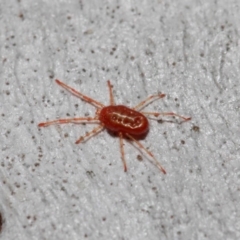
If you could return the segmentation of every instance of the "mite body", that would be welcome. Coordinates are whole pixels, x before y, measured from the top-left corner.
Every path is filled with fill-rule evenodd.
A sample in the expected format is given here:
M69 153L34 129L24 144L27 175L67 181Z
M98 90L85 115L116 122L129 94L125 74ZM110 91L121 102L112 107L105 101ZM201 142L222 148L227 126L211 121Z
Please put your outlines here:
M157 117L161 115L166 116L175 116L180 118L184 121L190 120L191 118L184 117L172 112L158 113L160 112L145 112L141 111L145 106L149 104L155 100L165 97L165 94L161 94L151 95L147 98L134 107L130 108L123 105L116 105L114 99L112 90L112 86L108 80L107 82L109 90L110 100L110 105L106 106L99 102L79 92L62 82L56 79L56 83L74 95L91 104L97 108L96 115L93 117L80 117L54 120L41 123L38 124L39 127L46 127L50 125L58 124L75 123L98 123L99 125L92 130L79 138L75 143L78 144L89 139L90 137L99 133L104 129L110 130L118 134L120 141L120 148L124 169L124 171L127 171L127 167L125 159L123 139L125 137L127 141L131 141L136 144L136 145L153 159L157 167L165 174L166 172L165 170L157 160L154 155L139 142L136 138L142 135L147 133L149 129L149 124L148 120L146 116Z
M137 136L147 133L149 126L148 120L143 114L125 106L121 105L117 105L115 106L108 106L101 109L99 116L99 120L103 123L106 128L114 132L122 132L123 134L127 133L132 135Z

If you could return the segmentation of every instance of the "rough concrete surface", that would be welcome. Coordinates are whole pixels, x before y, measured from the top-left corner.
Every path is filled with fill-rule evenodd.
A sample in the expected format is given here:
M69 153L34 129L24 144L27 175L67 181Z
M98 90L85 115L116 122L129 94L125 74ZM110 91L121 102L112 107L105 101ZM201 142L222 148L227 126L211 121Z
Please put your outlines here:
M201 1L195 0L149 0L137 1L61 0L57 1L1 0L0 5L0 46L1 54L0 77L0 217L0 239L43 240L89 239L108 240L145 240L240 239L240 39L240 9L238 0ZM191 115L192 121L181 123L178 118L164 117L150 120L150 132L140 142L153 153L168 173L163 175L150 159L126 140L124 147L128 169L127 174L123 170L118 138L105 131L77 146L74 141L93 128L94 124L71 124L50 126L46 128L38 128L37 123L53 119L95 115L95 108L67 92L55 83L56 78L104 104L109 105L107 79L113 84L115 102L132 107L149 95L161 92L166 94L165 98L154 102L146 107L145 111L165 112L172 111L187 117Z

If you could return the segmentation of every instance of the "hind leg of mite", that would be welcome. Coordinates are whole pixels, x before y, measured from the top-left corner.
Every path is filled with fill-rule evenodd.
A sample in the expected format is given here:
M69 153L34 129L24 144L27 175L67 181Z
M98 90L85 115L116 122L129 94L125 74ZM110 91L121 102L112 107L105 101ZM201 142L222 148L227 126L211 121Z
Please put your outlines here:
M124 147L123 139L123 135L120 131L119 133L120 145L120 149L122 161L123 162L124 172L127 172L127 166L125 158Z
M166 171L162 166L157 160L153 154L143 146L140 142L130 135L128 134L126 134L127 137L138 145L138 147L142 150L153 159L156 165L160 170L161 171L165 174L166 174Z

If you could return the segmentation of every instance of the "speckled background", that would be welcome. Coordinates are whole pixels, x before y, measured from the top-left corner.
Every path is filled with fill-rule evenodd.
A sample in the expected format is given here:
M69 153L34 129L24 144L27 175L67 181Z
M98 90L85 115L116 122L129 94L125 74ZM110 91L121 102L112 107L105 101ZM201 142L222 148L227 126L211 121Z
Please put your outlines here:
M240 67L240 9L238 0L200 1L195 0L151 1L98 1L64 0L54 1L4 0L0 3L0 45L1 55L0 78L0 213L2 217L0 239L6 240L19 239L23 240L100 239L141 240L240 239L240 89L239 85ZM73 144L79 137L92 129L94 125L64 125L38 129L37 124L48 119L76 116L92 116L95 112L94 107L78 99L62 89L54 82L55 77L60 79L71 86L105 104L110 103L106 82L109 78L114 86L114 95L117 103L132 106L151 94L162 92L167 94L166 98L149 105L145 110L160 111L173 111L193 119L181 125L177 119L166 118L162 121L151 120L150 133L140 142L154 153L168 173L164 176L145 156L139 157L139 151L130 144L125 144L126 159L129 171L124 174L119 147L119 140L105 131L81 145Z

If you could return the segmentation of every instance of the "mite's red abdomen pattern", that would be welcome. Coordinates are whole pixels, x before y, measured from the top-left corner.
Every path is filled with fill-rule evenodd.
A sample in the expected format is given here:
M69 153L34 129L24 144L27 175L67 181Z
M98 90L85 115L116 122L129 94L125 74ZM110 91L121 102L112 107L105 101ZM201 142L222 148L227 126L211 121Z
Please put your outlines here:
M105 107L103 107L99 115L99 120L103 123L106 128L112 131L117 132L128 133L134 135L139 135L143 134L147 132L149 126L147 118L142 114L141 113L122 105L110 106L112 105Z

